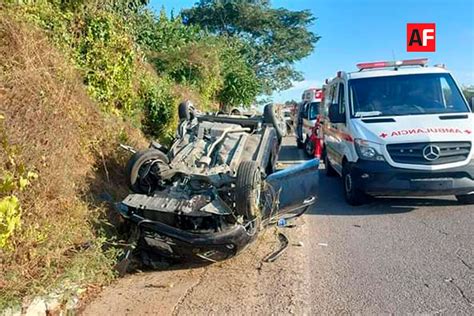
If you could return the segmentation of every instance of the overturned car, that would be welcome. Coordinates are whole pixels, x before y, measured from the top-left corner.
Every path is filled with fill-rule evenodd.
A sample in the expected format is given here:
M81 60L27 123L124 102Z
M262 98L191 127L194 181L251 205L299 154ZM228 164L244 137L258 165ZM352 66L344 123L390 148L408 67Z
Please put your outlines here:
M180 122L173 145L168 150L153 141L149 148L134 153L127 166L128 181L133 194L128 195L118 206L119 213L134 226L139 247L172 260L201 261L213 262L226 259L237 254L256 238L262 228L274 222L282 214L306 207L314 202L314 194L317 177L318 160L290 169L274 172L284 133L284 125L271 104L265 106L263 115L248 116L208 114L198 113L188 102L179 105Z

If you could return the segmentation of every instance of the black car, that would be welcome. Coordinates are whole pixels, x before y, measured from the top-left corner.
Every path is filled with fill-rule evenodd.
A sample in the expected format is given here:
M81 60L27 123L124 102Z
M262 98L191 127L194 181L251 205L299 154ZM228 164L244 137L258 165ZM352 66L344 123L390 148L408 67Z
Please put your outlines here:
M180 121L176 139L168 151L154 142L148 149L136 152L129 161L127 169L131 190L135 193L128 195L118 208L122 216L138 230L137 238L141 248L171 259L182 260L201 260L213 262L234 256L253 240L261 229L269 224L282 213L309 205L315 200L311 198L316 176L317 162L282 172L274 173L283 134L272 104L266 106L263 114L250 117L232 115L200 114L187 103L182 103L179 108ZM293 184L299 187L298 193L286 194Z

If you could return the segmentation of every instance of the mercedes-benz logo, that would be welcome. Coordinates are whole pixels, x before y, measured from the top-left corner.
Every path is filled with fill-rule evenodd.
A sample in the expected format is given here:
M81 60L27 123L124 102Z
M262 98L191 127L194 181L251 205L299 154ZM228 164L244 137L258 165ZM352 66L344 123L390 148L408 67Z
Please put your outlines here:
M441 151L439 147L434 145L427 145L423 150L423 156L426 160L430 161L434 161L438 159L440 157L441 153Z

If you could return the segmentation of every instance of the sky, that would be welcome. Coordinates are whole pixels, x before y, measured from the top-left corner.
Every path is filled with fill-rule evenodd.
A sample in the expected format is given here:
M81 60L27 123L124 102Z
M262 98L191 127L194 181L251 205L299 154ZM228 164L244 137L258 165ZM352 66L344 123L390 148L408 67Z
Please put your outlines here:
M293 0L289 1L273 0L271 5L276 8L282 7L292 10L310 10L317 19L309 29L321 37L311 55L295 64L297 70L303 73L305 80L301 82L295 82L292 88L272 94L273 102L284 102L288 100L299 100L303 91L310 87L320 87L326 78L334 77L338 70L354 71L358 62L386 60L398 60L423 57L428 57L430 65L445 64L460 84L474 85L474 0L385 0L360 0ZM407 53L406 48L406 23L436 23L436 53ZM196 0L151 0L150 5L154 10L159 10L163 7L168 11L178 13L181 9L192 7Z

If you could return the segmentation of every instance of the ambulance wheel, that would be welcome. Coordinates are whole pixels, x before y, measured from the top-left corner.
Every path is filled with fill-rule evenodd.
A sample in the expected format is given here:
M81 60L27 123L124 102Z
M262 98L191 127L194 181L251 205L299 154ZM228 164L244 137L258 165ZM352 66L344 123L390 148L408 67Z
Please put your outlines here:
M304 147L304 143L302 143L297 137L296 142L298 150L299 149L303 149Z
M326 171L326 176L330 177L334 177L338 174L332 166L326 154L324 158L324 162Z
M473 204L474 204L474 193L472 194L460 195L456 195L456 199L457 199L459 203L468 205Z
M343 167L342 178L343 182L344 194L346 202L350 205L354 206L358 206L364 204L367 200L367 195L361 190L356 188L354 180L354 176L349 164L345 163Z
M315 147L313 141L312 142L308 136L304 145L305 153L306 153L308 157L314 158L314 153Z
M320 159L321 160L324 162L326 161L326 157L327 155L326 150L323 146L323 149Z

